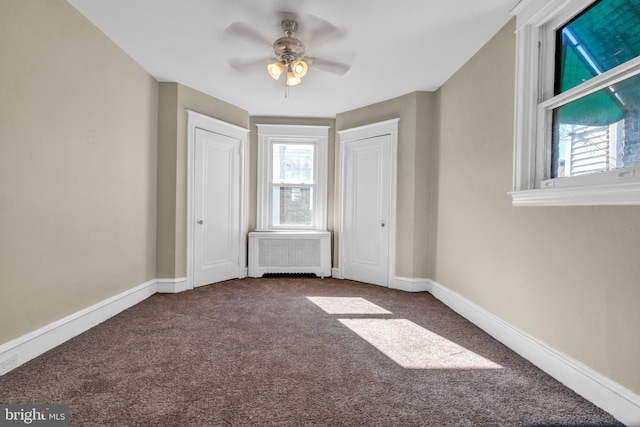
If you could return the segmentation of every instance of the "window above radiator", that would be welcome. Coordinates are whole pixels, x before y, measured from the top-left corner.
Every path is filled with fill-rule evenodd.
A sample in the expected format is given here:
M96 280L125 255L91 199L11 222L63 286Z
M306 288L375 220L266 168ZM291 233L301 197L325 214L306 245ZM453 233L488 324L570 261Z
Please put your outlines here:
M257 231L292 230L326 230L326 214L328 151L328 126L266 125L258 124L258 186L257 209Z

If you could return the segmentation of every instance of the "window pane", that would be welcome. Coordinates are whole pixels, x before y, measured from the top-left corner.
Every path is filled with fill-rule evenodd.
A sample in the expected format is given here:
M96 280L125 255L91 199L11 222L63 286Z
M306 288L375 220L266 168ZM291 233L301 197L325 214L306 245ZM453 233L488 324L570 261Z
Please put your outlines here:
M640 109L640 74L576 100L553 110L553 132L551 178L577 175L640 166L640 138L639 131Z
M300 184L312 184L314 173L313 167L314 163L314 145L310 144L273 144L273 176L272 178L274 183Z
M555 94L561 93L640 55L640 14L638 2L626 0L599 0L591 7L557 31L556 68Z
M284 186L272 186L272 225L277 226L313 226L313 187Z

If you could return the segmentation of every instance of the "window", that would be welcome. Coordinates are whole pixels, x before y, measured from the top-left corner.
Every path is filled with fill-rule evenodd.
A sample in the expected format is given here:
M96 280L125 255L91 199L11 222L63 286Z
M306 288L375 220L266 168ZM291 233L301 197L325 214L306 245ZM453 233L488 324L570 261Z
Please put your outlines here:
M326 227L326 194L328 142L328 126L318 126L258 125L258 174L257 231L280 230L317 230L324 231Z
M513 9L518 18L517 40L516 106L513 205L577 205L640 204L640 3L629 0L575 0L560 2L549 0L523 0Z
M291 143L273 143L270 147L269 157L272 166L271 189L271 219L270 224L275 227L281 226L304 227L310 227L314 226L313 215L313 194L316 186L314 169L315 146L311 144L290 142Z

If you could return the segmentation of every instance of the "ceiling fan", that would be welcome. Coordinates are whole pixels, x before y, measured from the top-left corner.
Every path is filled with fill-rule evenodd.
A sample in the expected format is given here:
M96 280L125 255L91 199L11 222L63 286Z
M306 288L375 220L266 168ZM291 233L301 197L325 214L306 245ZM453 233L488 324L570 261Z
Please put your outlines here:
M308 19L317 25L309 25L310 30L301 36L297 36L300 18L296 14L289 12L280 12L281 21L280 26L285 35L272 43L265 37L250 27L242 23L234 23L225 29L225 34L237 37L273 48L273 55L259 58L235 58L228 61L231 67L239 71L244 71L266 66L268 73L273 79L278 80L281 75L285 75L285 86L294 86L300 84L310 66L338 75L343 75L349 71L350 65L346 63L324 59L307 55L306 46L302 39L307 39L309 43L318 46L341 37L344 35L343 31L323 19L307 15Z

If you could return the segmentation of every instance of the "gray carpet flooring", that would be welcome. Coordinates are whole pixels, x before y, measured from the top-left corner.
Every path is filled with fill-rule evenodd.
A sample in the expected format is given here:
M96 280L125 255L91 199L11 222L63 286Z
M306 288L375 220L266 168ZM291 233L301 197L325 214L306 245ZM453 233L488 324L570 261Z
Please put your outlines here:
M593 426L623 426L610 415L589 403L453 312L428 293L413 294L345 280L305 278L266 278L237 280L207 286L178 294L157 294L0 378L0 403L25 403L70 404L72 426Z

